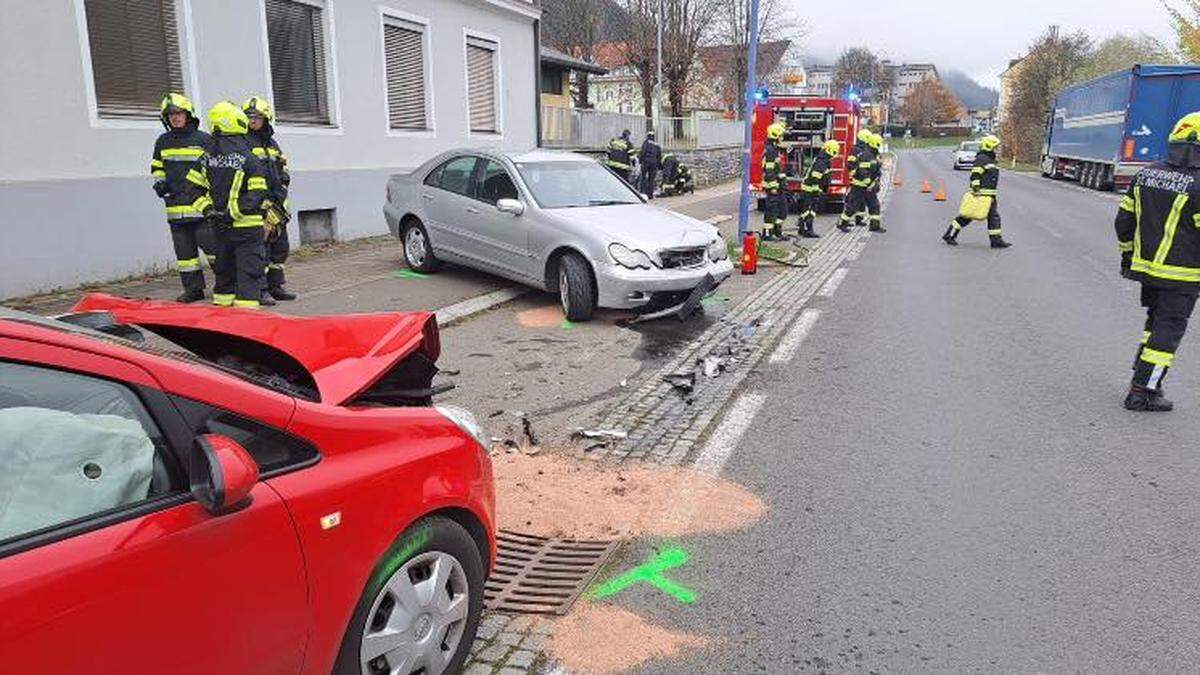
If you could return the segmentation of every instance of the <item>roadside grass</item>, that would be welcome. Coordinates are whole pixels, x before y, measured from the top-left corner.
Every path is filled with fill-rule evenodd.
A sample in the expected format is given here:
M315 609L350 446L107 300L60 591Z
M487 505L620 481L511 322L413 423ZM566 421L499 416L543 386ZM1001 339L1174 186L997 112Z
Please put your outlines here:
M908 139L892 137L889 141L889 147L894 150L907 149L915 149L948 147L955 147L962 142L971 140L971 137L956 137L912 138Z

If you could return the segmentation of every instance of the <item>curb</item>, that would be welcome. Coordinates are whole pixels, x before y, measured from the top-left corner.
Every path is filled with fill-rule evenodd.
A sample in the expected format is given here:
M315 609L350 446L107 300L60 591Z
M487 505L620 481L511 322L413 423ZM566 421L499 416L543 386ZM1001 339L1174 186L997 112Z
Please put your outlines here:
M495 291L469 299L435 310L438 327L442 328L511 301L528 293L533 289L526 288L508 288Z

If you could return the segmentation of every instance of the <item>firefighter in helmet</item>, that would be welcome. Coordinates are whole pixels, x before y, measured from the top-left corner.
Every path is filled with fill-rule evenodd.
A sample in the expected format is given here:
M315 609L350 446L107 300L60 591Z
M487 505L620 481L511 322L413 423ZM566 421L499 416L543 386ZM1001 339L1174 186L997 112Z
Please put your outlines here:
M762 161L762 173L761 186L766 194L764 201L764 219L763 240L769 240L777 237L782 238L782 228L787 215L787 203L784 191L786 176L784 165L785 159L781 144L785 131L784 124L776 122L768 126Z
M813 229L816 214L823 209L826 194L831 178L831 162L840 152L840 144L835 140L826 141L821 150L814 158L802 180L798 207L800 212L799 219L799 236L809 238L816 238L820 236Z
M972 195L989 198L990 204L986 219L991 248L1002 249L1012 245L1003 239L1000 215L998 211L997 200L999 173L996 156L1001 140L993 135L986 135L981 140L971 173L969 186ZM958 233L972 220L961 214L953 220L943 236L943 240L949 245L956 246Z
M265 305L274 305L276 300L295 300L297 296L286 289L285 265L290 252L290 244L286 226L290 219L288 197L290 178L287 168L287 159L274 136L273 122L274 118L273 111L267 100L260 96L252 96L243 105L243 111L247 116L249 127L248 138L253 155L259 159L266 173L270 200L273 205L272 209L264 213L267 265L265 275L266 287L260 301Z
M1115 221L1122 275L1141 283L1140 301L1147 314L1143 335L1134 361L1132 382L1124 404L1127 409L1141 411L1170 411L1174 405L1163 396L1163 382L1173 362L1200 292L1200 238L1192 224L1200 223L1200 115L1200 111L1187 114L1177 122L1170 135L1166 160L1152 164L1139 172L1121 201Z
M156 139L151 161L151 174L155 179L153 189L164 204L183 292L176 300L188 303L202 300L205 296L205 282L200 260L201 250L208 258L211 267L216 253L216 245L205 214L212 209L208 182L201 166L212 139L200 129L193 103L183 94L169 93L160 102L160 117L166 131Z
M868 217L870 231L882 233L887 231L882 225L881 205L878 195L881 188L882 172L882 164L879 158L883 141L883 135L872 132L868 144L873 153L872 165L870 173L871 181L864 196Z
M215 305L258 308L261 302L263 276L266 265L264 234L264 210L272 208L266 170L262 162L254 155L247 137L249 123L246 115L240 107L229 101L220 101L209 110L209 119L212 130L212 146L205 163L214 209L212 218L219 246L213 295Z
M856 144L847 158L847 172L851 185L845 199L844 208L839 220L838 229L843 232L848 232L852 221L859 226L867 214L867 193L874 179L875 154L871 146L872 132L864 128L857 133Z
M630 129L624 129L620 137L610 140L605 164L629 184L633 185L632 165L634 156L636 152L631 140L631 133Z

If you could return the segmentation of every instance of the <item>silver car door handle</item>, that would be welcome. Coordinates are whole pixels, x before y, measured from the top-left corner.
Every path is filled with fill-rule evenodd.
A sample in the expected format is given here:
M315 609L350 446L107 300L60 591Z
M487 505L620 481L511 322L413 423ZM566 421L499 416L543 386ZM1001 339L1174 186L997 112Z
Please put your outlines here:
M427 193L423 193L422 192L421 197L426 200L432 200L434 199L433 195Z
M467 207L466 210L469 213L474 214L478 214L480 213L479 209L472 207Z

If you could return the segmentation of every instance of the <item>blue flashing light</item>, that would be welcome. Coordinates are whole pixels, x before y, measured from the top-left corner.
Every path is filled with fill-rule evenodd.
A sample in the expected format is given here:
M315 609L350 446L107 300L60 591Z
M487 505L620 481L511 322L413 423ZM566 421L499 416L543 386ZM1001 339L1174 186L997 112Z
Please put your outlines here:
M764 103L768 101L770 96L769 91L765 86L756 90L754 94L755 101L758 103Z

